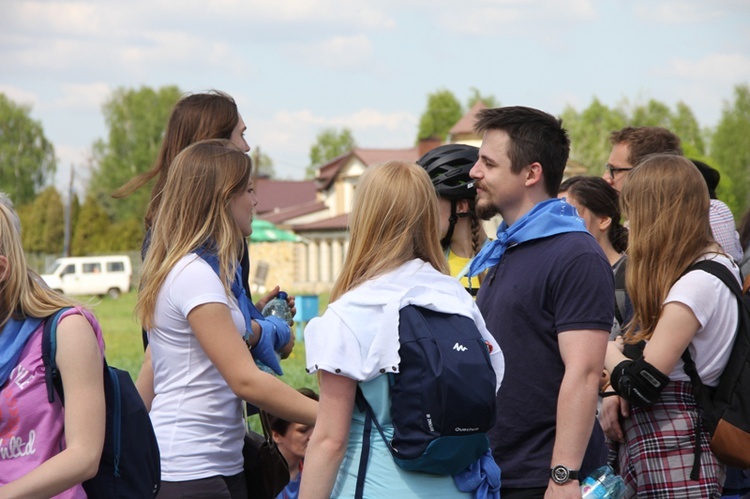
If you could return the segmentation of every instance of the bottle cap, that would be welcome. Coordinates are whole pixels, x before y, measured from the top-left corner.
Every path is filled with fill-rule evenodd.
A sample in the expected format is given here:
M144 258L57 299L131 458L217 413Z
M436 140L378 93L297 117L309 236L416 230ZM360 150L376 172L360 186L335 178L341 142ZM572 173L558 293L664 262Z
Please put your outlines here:
M282 291L279 291L277 297L282 300L286 301L287 297L288 296L286 292Z

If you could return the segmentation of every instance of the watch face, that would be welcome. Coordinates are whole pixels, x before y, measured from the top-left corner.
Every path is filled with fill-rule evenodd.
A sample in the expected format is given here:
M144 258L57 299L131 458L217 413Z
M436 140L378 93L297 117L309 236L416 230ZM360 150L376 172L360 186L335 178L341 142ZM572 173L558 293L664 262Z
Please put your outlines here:
M570 473L568 469L564 466L558 465L553 468L551 474L552 478L556 483L561 484L566 483L570 477Z

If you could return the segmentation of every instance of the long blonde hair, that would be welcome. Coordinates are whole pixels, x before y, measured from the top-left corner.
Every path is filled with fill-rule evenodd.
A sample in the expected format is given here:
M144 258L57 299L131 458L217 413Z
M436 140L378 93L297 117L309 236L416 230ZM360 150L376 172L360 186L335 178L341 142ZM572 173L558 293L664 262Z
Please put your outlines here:
M447 264L439 242L439 216L437 196L427 173L417 164L401 161L392 161L369 167L359 180L349 221L350 231L350 243L340 276L336 281L331 292L331 302L349 290L373 278L388 272L414 258L421 258L442 273L448 274Z
M64 307L79 306L80 304L50 289L35 272L28 268L21 242L21 237L15 222L17 218L13 210L4 204L0 202L0 255L6 258L7 262L4 269L0 269L0 332L10 318L21 319L28 317L44 318Z
M250 178L252 167L250 158L226 140L215 139L198 142L189 146L177 156L169 169L163 192L164 199L155 216L151 234L151 240L142 271L141 289L136 307L136 315L146 329L153 325L153 315L159 291L170 271L181 258L206 243L211 244L211 249L218 256L221 280L228 295L232 280L238 264L238 256L242 248L242 234L230 211L230 201L245 189Z
M659 154L648 157L631 171L621 195L622 211L630 223L626 288L634 306L634 317L627 329L626 338L629 343L651 338L660 316L663 304L671 287L694 261L706 251L708 245L713 242L709 221L709 197L706 184L701 174L689 159L675 155Z

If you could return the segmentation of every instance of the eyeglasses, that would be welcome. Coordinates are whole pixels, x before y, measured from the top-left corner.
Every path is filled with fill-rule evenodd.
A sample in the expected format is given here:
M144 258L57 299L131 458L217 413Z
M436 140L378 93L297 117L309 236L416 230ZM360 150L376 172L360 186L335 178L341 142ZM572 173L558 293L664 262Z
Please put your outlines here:
M622 172L626 172L632 170L632 167L626 168L621 168L615 167L608 163L605 166L606 171L609 173L610 177L614 179L616 174Z

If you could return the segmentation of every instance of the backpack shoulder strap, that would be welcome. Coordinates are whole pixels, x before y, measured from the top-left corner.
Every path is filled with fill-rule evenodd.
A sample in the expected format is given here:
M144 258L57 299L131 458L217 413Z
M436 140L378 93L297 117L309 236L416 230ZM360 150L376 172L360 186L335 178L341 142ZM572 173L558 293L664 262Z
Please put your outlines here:
M370 449L372 421L374 417L372 409L366 400L358 384L357 383L355 399L355 404L360 411L365 413L365 419L363 429L363 435L362 446L355 490L355 499L363 499L363 495L364 485Z
M737 331L740 332L744 322L743 307L746 314L749 311L748 306L743 297L740 285L730 270L720 263L709 260L702 260L691 265L683 275L696 270L701 270L710 274L721 280L730 290L735 296L738 302L738 322ZM695 390L699 389L703 391L702 399L706 399L705 393L702 382L697 372L695 364L687 348L682 355L682 359L685 364L685 371L690 378Z
M620 325L623 326L626 308L626 298L625 275L627 256L622 256L616 263L613 270L615 285L615 317Z
M702 260L690 266L686 272L697 270L702 270L713 275L721 280L738 298L742 300L742 291L741 286L731 271L724 265L718 262L710 260Z
M702 260L690 266L683 275L696 270L702 270L718 278L730 289L737 299L738 307L738 314L737 335L741 334L743 330L750 326L745 319L750 311L743 297L740 285L730 270L718 262L707 260ZM693 386L693 392L697 402L702 410L712 412L714 408L713 400L707 388L703 384L687 347L682 355L685 372L689 377ZM694 461L690 476L692 480L697 480L699 476L701 448L699 444L700 438L700 426L696 425Z
M64 395L61 377L56 364L56 349L57 345L56 340L57 325L61 315L72 307L66 307L47 317L44 322L42 338L42 358L45 369L45 381L47 389L48 399L50 403L54 402L54 394L56 390L61 401L64 405Z

